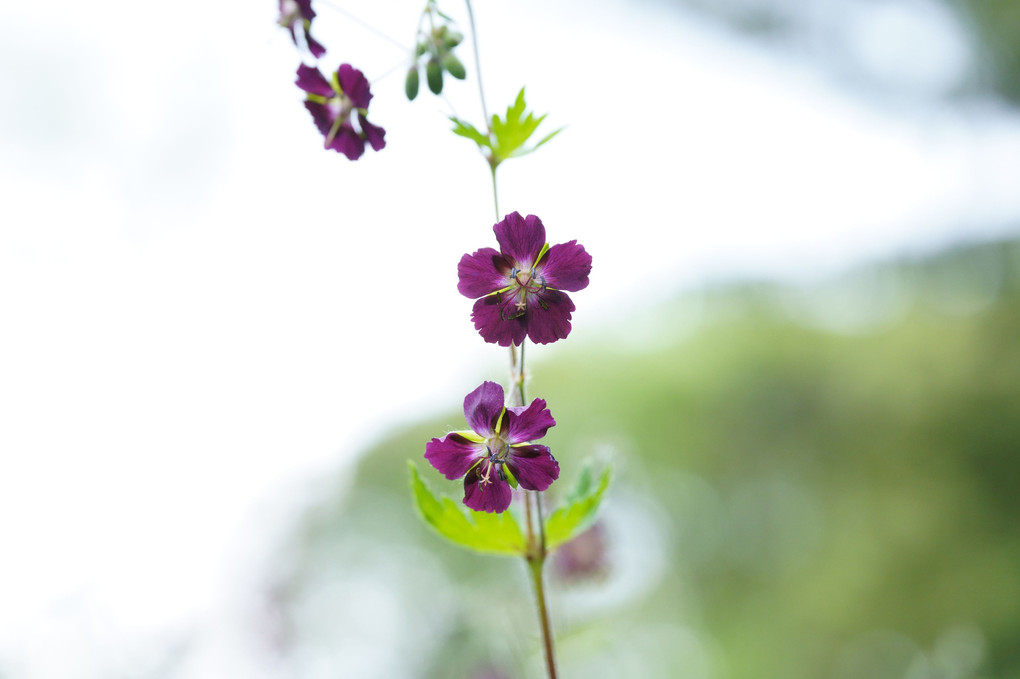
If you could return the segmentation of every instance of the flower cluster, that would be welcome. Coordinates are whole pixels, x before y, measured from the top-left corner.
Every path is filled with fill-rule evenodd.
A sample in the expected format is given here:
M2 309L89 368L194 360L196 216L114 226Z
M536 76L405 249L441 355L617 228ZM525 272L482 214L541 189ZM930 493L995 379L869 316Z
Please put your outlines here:
M327 80L318 69L303 64L298 67L296 84L308 94L305 104L319 130L325 137L324 147L344 154L349 160L357 160L364 153L366 140L376 152L385 147L384 129L367 121L367 108L372 97L368 82L361 71L348 64L341 64L331 81ZM354 127L353 116L357 112L358 128Z
M538 344L546 344L567 337L571 329L571 313L576 308L565 291L575 292L586 288L593 258L575 241L549 247L543 223L536 215L523 216L513 211L493 227L500 251L487 247L462 256L458 268L458 289L465 297L478 298L473 307L472 318L475 327L485 341L503 346L520 345L526 337Z
M473 431L456 431L439 438L433 438L426 446L425 458L450 480L464 477L464 504L477 511L502 512L509 507L511 500L511 486L537 491L545 490L559 475L559 466L547 446L527 444L542 438L555 422L543 399L536 399L527 407L505 407L504 388L493 382L485 382L465 397L464 406L465 418Z
M344 62L328 80L318 69L302 64L298 67L296 84L306 93L305 107L311 114L314 122L325 139L324 147L345 155L349 160L356 160L364 154L366 140L376 152L385 147L385 129L367 121L367 109L372 96L368 81L360 70ZM309 52L317 59L325 54L326 48L311 37L310 30L312 21L316 16L310 0L279 0L279 24L288 30L295 45L299 46L298 29Z
M587 286L593 258L575 241L549 247L544 226L539 217L512 212L493 227L501 251L486 247L463 256L458 267L460 293L476 299L471 319L484 340L504 346L521 345L526 337L541 345L567 337L571 329L570 320L574 305L564 291L579 291ZM464 412L472 431L455 431L426 444L425 458L450 480L464 477L464 504L477 511L503 512L511 505L511 487L543 492L559 475L559 466L547 446L533 444L556 424L543 399L536 399L527 406L505 406L504 389L494 382L485 382L465 397Z

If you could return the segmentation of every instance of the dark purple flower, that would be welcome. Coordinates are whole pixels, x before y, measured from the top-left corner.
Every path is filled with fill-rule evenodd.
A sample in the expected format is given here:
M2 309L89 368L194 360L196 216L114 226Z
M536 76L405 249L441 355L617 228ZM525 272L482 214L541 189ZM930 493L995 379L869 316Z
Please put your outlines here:
M549 247L542 221L535 215L524 217L513 211L493 227L500 249L483 248L462 257L458 266L458 290L468 298L478 298L473 307L472 321L484 340L501 346L520 345L526 336L539 345L567 337L571 329L570 318L575 305L563 291L578 291L588 286L592 257L575 240Z
M305 44L312 55L317 59L322 57L326 51L324 47L313 38L310 33L311 22L316 15L311 6L311 0L279 0L280 19L279 24L288 30L295 45L300 47L295 26L300 24Z
M464 402L465 418L473 431L450 432L441 439L434 438L426 444L425 458L450 480L464 477L465 496L462 502L475 511L504 512L511 502L511 485L529 490L542 491L558 478L560 467L547 446L525 444L543 437L555 422L543 399L536 399L527 407L504 407L504 389L499 384L487 381L466 396Z
M368 82L361 71L347 64L342 64L329 82L318 69L303 64L298 67L296 84L308 94L304 105L311 114L316 125L325 138L325 148L342 153L351 160L357 160L364 152L366 139L375 151L385 148L384 129L370 123L367 119L367 109L372 96ZM358 127L354 126L352 116L357 111Z

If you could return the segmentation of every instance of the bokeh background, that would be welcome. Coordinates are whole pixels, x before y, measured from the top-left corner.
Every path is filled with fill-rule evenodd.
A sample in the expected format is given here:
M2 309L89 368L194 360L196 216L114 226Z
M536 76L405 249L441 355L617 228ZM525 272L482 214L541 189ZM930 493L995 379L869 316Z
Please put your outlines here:
M502 208L541 215L553 243L577 238L596 258L590 287L576 295L575 329L567 341L529 351L530 393L547 399L559 424L548 436L569 484L586 462L614 467L615 479L599 523L550 574L562 675L592 677L963 679L1020 677L1020 553L1017 446L1020 439L1020 112L1020 2L931 0L585 2L476 4L488 107L504 108L524 84L530 104L564 132L535 156L508 163L500 176ZM477 339L455 285L459 255L492 243L489 178L471 143L448 134L448 114L480 122L474 82L448 84L445 98L403 99L403 79L420 3L318 2L315 34L328 48L324 69L349 60L373 81L372 120L387 128L388 148L354 163L324 150L292 80L301 56L276 23L276 2L3 4L0 56L0 677L464 677L541 677L540 652L522 564L461 553L421 527L410 506L406 467L431 437L461 426L460 399L483 379L506 380L506 353ZM456 495L458 485L426 472L431 487ZM440 5L467 29L463 5Z

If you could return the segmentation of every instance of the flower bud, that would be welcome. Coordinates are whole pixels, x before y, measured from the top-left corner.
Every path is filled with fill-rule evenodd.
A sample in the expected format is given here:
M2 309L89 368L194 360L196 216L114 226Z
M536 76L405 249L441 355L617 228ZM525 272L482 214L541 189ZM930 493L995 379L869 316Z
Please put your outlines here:
M464 36L459 32L455 30L450 30L443 38L443 46L448 50L459 45L462 41Z
M466 76L465 68L461 61L452 53L447 53L442 60L442 67L454 78L463 80Z
M426 72L428 87L436 96L442 92L443 84L443 69L440 63L435 58L431 58L426 65Z
M413 101L416 97L419 91L420 77L417 65L414 65L408 70L405 81L405 93L409 101Z

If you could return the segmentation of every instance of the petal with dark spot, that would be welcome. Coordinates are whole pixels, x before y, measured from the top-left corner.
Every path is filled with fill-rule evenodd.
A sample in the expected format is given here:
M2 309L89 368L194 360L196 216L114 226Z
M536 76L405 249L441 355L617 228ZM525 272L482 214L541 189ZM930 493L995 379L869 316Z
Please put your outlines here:
M448 478L452 480L464 476L472 466L486 454L484 444L472 441L459 432L453 432L446 435L441 439L434 438L426 444L425 457L429 463Z
M545 400L540 398L532 401L527 408L520 406L507 408L507 412L504 418L505 424L502 428L501 437L510 444L515 444L538 440L545 436L549 428L557 424L548 408Z
M545 491L559 476L559 466L547 446L539 445L511 446L511 454L506 463L521 487L528 490Z

